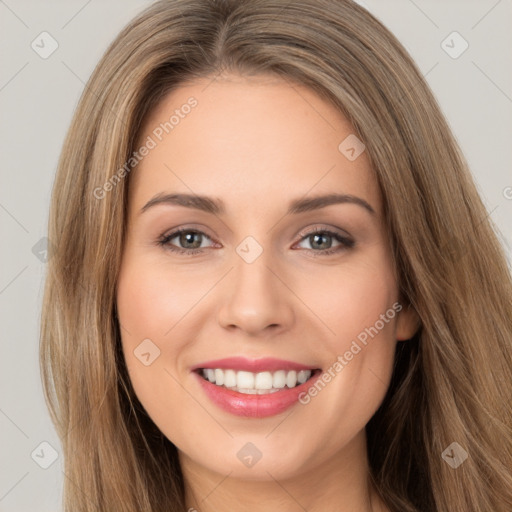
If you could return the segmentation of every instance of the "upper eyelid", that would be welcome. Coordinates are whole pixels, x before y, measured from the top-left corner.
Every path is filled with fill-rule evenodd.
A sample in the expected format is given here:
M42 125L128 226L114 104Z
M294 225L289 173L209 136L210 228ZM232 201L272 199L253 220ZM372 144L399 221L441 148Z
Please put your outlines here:
M197 227L191 226L183 227L179 227L173 228L165 231L160 237L161 238L175 237L176 236L183 232L194 232L202 234L207 236L208 238L212 239L216 238L208 233L206 229L202 227Z
M328 227L319 227L317 226L312 228L306 228L298 233L297 236L304 237L318 232L323 233L325 232L342 236L351 237L351 236L347 231L340 228Z

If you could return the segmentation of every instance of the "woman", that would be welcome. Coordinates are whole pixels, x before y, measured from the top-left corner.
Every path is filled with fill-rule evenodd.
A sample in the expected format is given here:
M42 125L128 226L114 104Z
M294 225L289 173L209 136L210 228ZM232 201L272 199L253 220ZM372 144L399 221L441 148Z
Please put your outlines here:
M43 310L41 360L46 396L65 452L65 510L309 510L506 512L512 508L512 351L512 283L504 255L465 162L426 83L401 45L372 15L349 0L257 1L168 0L156 2L127 26L109 48L88 83L64 145L51 203L49 238L59 245L50 262Z

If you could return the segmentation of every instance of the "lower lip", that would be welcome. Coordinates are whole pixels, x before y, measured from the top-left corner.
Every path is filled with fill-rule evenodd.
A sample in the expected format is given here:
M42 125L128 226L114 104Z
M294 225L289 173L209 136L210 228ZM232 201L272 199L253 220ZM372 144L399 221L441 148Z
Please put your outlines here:
M300 393L306 392L321 374L321 371L317 371L317 374L312 376L308 381L296 387L262 395L252 394L245 394L216 385L206 380L199 373L194 372L207 396L218 406L225 411L238 416L257 418L273 416L283 412L298 402Z

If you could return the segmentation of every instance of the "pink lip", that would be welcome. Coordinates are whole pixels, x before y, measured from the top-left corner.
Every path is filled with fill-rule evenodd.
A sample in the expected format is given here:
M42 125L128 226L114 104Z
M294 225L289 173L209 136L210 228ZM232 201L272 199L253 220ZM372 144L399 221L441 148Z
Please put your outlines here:
M244 394L213 384L206 380L196 372L194 372L200 384L208 397L218 406L225 411L235 415L256 418L261 418L275 415L283 412L297 402L301 393L306 392L313 383L323 374L320 370L317 375L313 375L308 381L294 388L282 390L274 393L262 395Z
M284 388L280 391L263 395L245 394L216 385L203 378L198 370L204 368L211 368L230 369L256 372L260 371L293 370L314 370L318 368L288 361L269 358L254 360L238 357L223 359L201 363L193 368L193 372L207 396L218 406L225 411L235 415L256 418L269 417L283 412L297 402L300 394L307 391L322 374L320 370L306 382L291 389Z
M303 370L312 370L318 368L318 367L304 365L290 361L273 358L262 358L254 360L242 357L231 357L227 358L203 362L192 367L192 371L205 368L216 369L229 369L253 372L285 370L289 371L294 370L298 371Z

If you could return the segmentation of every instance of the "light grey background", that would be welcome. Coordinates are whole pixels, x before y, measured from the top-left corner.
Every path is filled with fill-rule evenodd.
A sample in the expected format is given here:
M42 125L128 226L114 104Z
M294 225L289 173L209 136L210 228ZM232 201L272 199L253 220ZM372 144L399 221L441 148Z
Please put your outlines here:
M0 512L41 512L61 510L60 504L63 479L61 449L43 400L38 363L39 323L45 265L40 241L46 234L47 211L57 162L64 136L85 83L108 44L130 19L151 2L147 0L45 0L0 0L0 143L1 151L0 224L2 240L2 263L0 267L0 305L2 313L2 334L0 360ZM501 239L509 257L512 251L512 174L511 170L512 120L512 0L365 0L360 2L384 22L408 49L427 78L469 162L491 218L501 232ZM32 41L41 51L50 49L50 39L41 40L43 30L59 43L56 51L45 60L31 48ZM41 442L49 442L59 457L45 470L41 466L52 462L52 449ZM470 46L457 58L453 58L464 46L464 39Z

